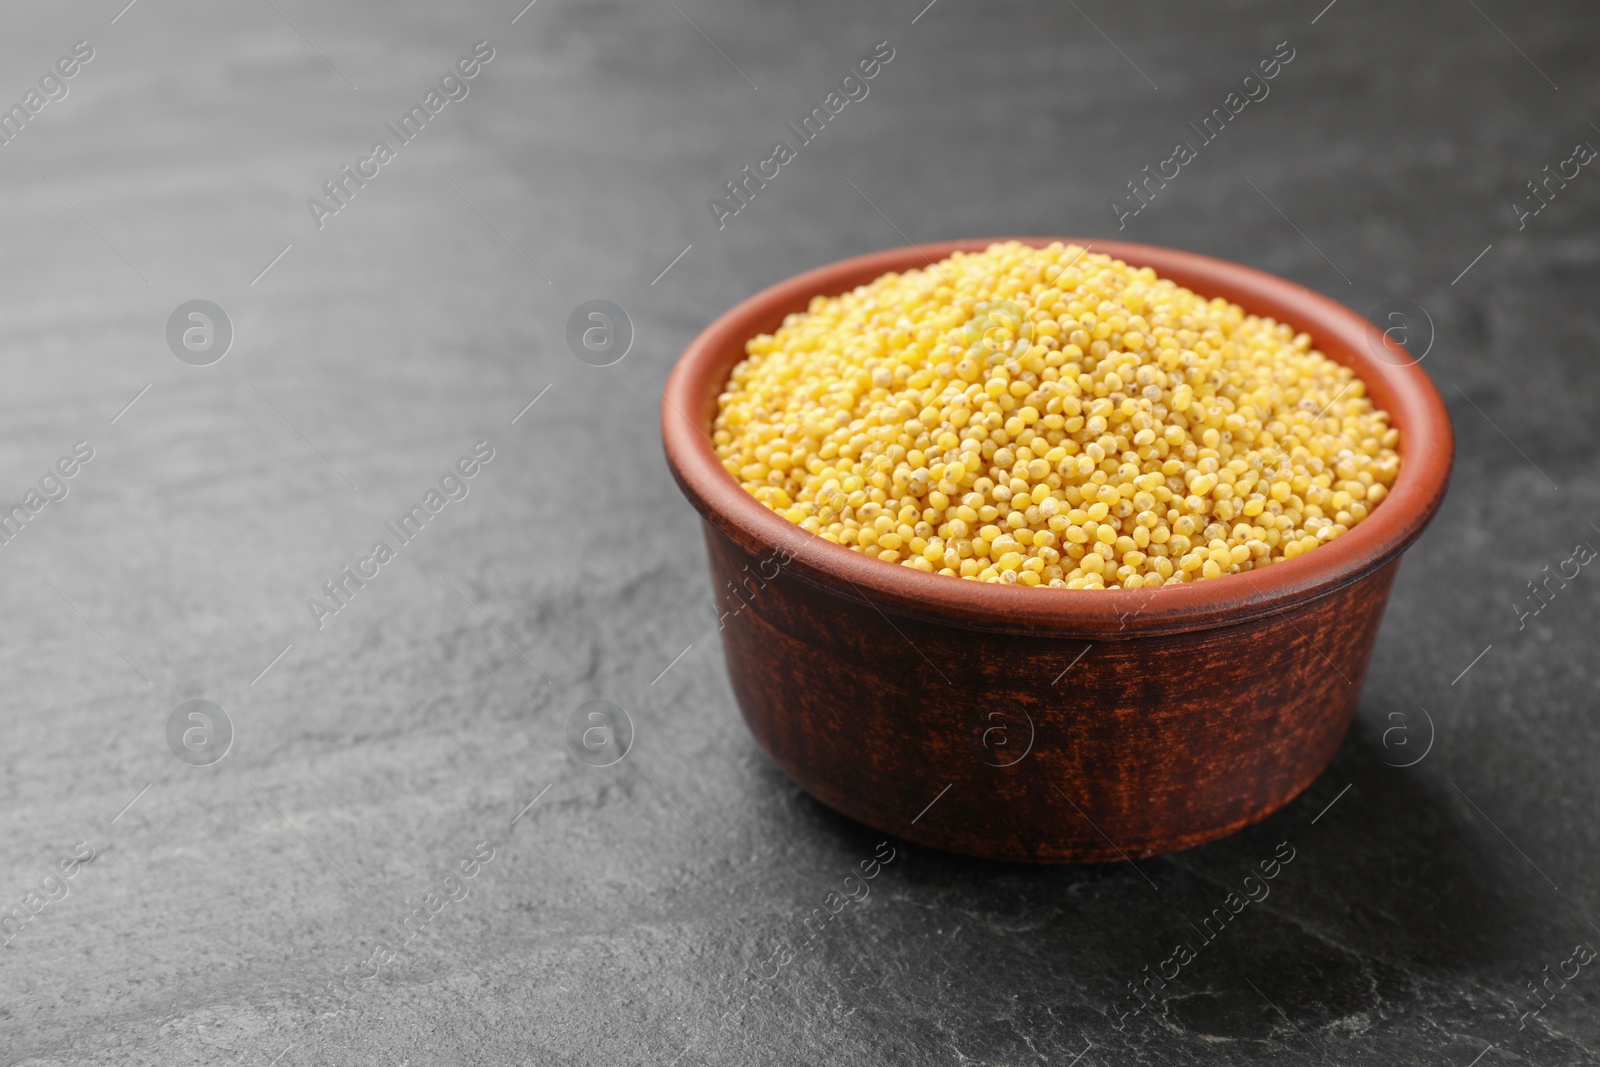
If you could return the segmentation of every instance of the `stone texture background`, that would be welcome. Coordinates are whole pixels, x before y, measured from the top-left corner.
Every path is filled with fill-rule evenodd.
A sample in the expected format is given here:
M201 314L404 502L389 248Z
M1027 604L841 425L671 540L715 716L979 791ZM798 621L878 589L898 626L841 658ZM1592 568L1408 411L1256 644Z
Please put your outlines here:
M1595 405L1600 178L1587 169L1519 233L1510 203L1580 139L1600 144L1593 6L1444 0L1109 5L961 1L777 5L721 0L425 4L75 0L0 13L0 99L15 100L79 38L96 56L1 154L0 497L18 497L77 439L96 457L0 556L3 771L0 775L0 891L12 907L83 840L97 857L0 952L0 1064L1069 1064L1280 1063L1600 1063L1600 976L1586 969L1522 1030L1531 981L1600 934L1595 631L1600 579L1586 569L1521 631L1512 604L1583 541L1600 546ZM909 847L771 983L748 977L880 838L810 801L766 762L739 721L721 665L697 520L667 477L657 437L659 389L677 352L709 318L761 286L827 260L908 241L1011 232L1111 236L1110 198L1286 39L1294 62L1121 236L1213 253L1287 275L1364 310L1395 296L1426 306L1439 333L1426 364L1452 406L1461 446L1445 510L1402 568L1353 733L1322 780L1267 823L1219 843L1137 865L1045 870L984 864ZM481 438L498 452L471 487L319 633L304 601ZM897 50L870 90L719 233L704 203L881 39ZM496 57L428 129L319 232L305 201L480 38ZM1113 1027L1126 986L1285 839L1297 858L1151 1010ZM344 999L328 993L481 840L495 857L398 958ZM566 718L593 696L628 709L638 740L623 763L595 770L566 754ZM567 313L596 296L623 304L638 334L625 361L594 369L565 350ZM175 760L163 735L172 708L197 696L224 706L238 732L228 758L205 769ZM177 304L200 296L226 308L237 337L221 363L195 369L168 352L163 325Z

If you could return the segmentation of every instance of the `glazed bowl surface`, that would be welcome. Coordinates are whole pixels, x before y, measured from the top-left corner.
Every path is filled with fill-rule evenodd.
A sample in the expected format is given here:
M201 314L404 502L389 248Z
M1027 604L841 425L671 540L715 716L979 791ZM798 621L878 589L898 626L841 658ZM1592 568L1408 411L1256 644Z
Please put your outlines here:
M1266 817L1304 790L1331 760L1350 724L1400 557L1438 511L1453 459L1453 434L1443 401L1419 365L1363 317L1318 293L1256 269L1183 251L1119 242L1034 237L962 240L883 251L826 265L766 289L721 315L689 345L668 379L661 411L666 458L679 487L702 515L728 672L743 716L761 747L789 776L823 803L874 828L928 846L985 858L1035 862L1108 861L1181 849L1220 837ZM1307 332L1324 355L1353 369L1400 432L1401 468L1391 492L1363 521L1329 544L1265 569L1152 589L1067 590L963 581L878 560L809 534L754 500L720 465L708 436L722 389L750 338L775 329L817 295L836 295L879 277L1014 238L1033 245L1074 242Z

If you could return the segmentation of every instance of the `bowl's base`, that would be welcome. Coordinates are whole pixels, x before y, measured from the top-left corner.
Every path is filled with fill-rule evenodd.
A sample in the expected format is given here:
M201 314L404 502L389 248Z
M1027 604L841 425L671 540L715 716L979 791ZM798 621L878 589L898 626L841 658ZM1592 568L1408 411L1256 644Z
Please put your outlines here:
M948 801L962 802L954 783L912 825L885 825L856 810L848 795L826 795L807 784L768 752L774 763L820 804L873 830L893 835L909 843L989 861L1050 865L1114 863L1144 859L1192 848L1222 839L1266 819L1286 806L1311 786L1331 762L1333 755L1279 802L1226 824L1158 840L1125 844L1101 838L1098 847L1076 845L1060 851L1045 845L1029 850L987 848L988 842L942 833L935 813ZM1081 821L1087 825L1087 815L1074 815Z

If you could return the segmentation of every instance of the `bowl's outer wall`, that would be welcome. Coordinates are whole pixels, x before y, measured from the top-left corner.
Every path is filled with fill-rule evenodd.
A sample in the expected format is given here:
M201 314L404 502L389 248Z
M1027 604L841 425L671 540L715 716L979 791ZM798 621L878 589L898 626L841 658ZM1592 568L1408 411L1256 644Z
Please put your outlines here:
M1266 816L1301 792L1331 760L1351 721L1398 560L1321 599L1249 623L1127 641L1098 641L992 633L975 642L970 631L945 623L886 616L868 601L831 594L784 572L770 556L754 555L705 524L729 676L745 719L762 748L787 774L824 803L870 826L921 844L991 859L1040 862L1108 861L1169 851L1215 839Z

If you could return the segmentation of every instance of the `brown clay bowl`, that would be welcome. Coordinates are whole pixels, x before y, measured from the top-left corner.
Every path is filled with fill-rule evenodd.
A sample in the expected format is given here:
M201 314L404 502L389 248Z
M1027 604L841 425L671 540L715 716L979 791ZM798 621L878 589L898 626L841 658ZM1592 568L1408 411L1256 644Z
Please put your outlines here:
M707 436L719 394L750 336L774 330L810 300L992 242L970 239L864 255L807 272L750 297L712 323L683 353L663 392L662 425L667 461L683 492L703 516L726 660L736 698L758 743L786 773L821 802L862 823L913 842L978 857L1027 862L1090 862L1158 854L1216 839L1266 817L1303 791L1331 761L1351 721L1399 559L1440 507L1452 465L1453 435L1446 408L1427 376L1362 317L1314 291L1245 266L1160 247L1079 239L1082 244L1310 333L1323 353L1355 370L1401 432L1402 470L1386 500L1347 534L1293 560L1257 571L1151 590L1063 590L976 583L888 564L810 535L758 503L720 466Z

